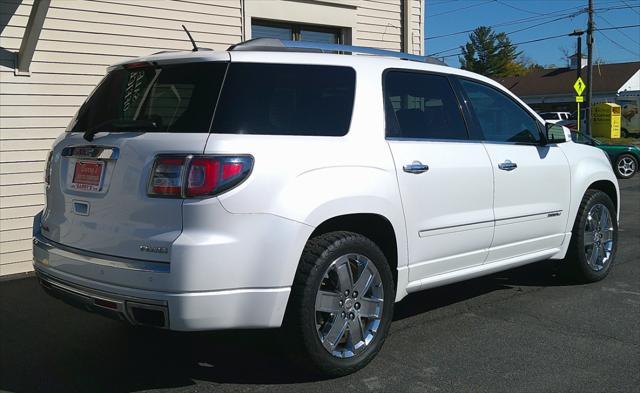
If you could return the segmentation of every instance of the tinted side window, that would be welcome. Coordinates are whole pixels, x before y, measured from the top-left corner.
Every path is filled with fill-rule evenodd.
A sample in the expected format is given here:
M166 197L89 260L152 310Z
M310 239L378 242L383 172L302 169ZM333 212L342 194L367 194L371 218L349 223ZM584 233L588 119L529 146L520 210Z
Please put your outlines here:
M384 93L387 136L394 137L440 139L469 139L460 107L449 82L445 76L401 71L388 71L384 77Z
M355 71L349 67L304 65L247 63L231 63L224 85L213 123L212 132L217 133L241 134L294 135L330 136L343 136L348 132L353 108L355 84Z
M485 138L486 141L528 143L538 143L541 139L536 120L512 99L503 93L493 88L467 80L461 79L461 84L467 95Z

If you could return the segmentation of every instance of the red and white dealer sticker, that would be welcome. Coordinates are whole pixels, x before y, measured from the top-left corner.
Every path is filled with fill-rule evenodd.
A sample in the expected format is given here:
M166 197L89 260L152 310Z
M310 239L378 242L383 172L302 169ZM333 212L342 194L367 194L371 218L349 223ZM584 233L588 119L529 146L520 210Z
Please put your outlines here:
M101 186L103 171L104 173L104 162L100 161L77 161L75 166L73 177L70 188L85 191L99 191Z

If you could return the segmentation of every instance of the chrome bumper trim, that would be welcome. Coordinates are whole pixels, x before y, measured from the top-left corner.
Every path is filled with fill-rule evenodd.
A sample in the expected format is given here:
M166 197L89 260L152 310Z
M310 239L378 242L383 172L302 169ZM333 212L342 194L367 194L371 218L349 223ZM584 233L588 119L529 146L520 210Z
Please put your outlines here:
M99 291L68 282L54 277L42 271L36 267L35 271L38 279L41 285L44 289L69 300L76 304L83 305L85 309L105 314L116 314L128 322L135 325L142 325L133 318L132 307L161 311L164 317L164 324L162 328L169 328L168 308L167 302L149 299L144 299ZM106 307L108 303L113 303L116 308Z
M72 248L56 243L44 238L41 234L38 233L33 236L33 242L34 246L53 254L69 259L82 261L88 263L117 268L137 271L159 273L170 273L170 263L166 262L157 262L123 258L111 256L107 256L100 254Z

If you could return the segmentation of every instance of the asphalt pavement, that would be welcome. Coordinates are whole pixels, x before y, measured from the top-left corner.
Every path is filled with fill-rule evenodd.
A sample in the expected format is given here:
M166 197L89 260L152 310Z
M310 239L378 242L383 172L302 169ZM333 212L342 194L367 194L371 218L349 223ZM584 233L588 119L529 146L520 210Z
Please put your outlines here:
M601 282L587 285L573 285L556 275L554 263L544 262L473 280L411 295L397 305L395 319L387 342L378 357L365 369L344 378L320 380L301 371L285 357L287 342L276 330L202 333L179 333L129 328L118 322L80 311L45 295L33 277L0 282L0 390L12 392L110 392L133 391L192 392L324 392L464 392L640 392L640 176L619 183L622 190L622 212L617 260L608 278Z

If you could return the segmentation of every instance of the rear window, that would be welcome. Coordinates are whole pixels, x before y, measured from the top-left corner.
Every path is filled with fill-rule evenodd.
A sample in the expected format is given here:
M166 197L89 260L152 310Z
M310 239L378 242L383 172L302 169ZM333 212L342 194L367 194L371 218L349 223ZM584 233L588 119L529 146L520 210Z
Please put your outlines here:
M215 104L228 63L191 63L158 67L150 66L115 70L108 74L89 99L80 109L76 118L67 131L77 132L94 131L121 131L130 130L150 132L208 133Z
M151 66L115 70L108 74L89 99L80 109L76 118L66 130L74 132L99 131L122 131L193 133L206 133L210 132L235 134L343 136L348 132L352 114L355 86L355 70L347 67L250 63L202 62L155 67Z
M350 67L306 65L250 63L231 63L213 122L212 132L230 134L300 135L321 136L343 136L348 132L353 108L355 85L355 71Z

